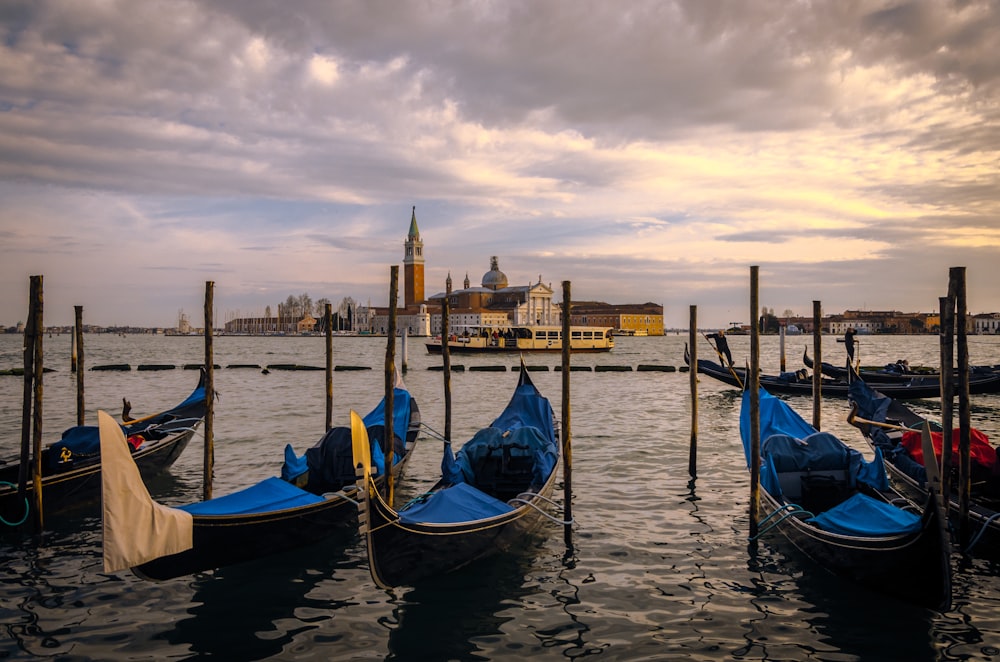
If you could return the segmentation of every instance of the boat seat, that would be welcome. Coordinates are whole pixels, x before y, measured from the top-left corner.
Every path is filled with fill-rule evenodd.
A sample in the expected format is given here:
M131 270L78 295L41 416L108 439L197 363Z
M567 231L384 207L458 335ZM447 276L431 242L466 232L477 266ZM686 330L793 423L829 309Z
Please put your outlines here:
M498 448L491 448L479 461L474 468L475 479L474 484L480 490L502 501L506 501L529 489L532 483L534 464L534 459L530 454L530 447L518 444L506 443Z

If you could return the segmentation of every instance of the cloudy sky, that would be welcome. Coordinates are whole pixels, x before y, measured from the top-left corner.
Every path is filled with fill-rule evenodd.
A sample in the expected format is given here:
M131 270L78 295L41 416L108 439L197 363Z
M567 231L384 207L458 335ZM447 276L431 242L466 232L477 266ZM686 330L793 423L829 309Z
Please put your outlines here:
M43 274L47 324L70 324L77 304L91 323L173 326L181 309L199 321L206 281L213 281L219 314L260 312L293 294L386 304L390 264L400 264L413 205L425 245L427 294L443 290L447 274L478 284L493 254L512 283L572 283L573 299L663 303L668 326L685 326L693 303L703 327L749 320L749 265L760 265L761 305L809 316L817 299L827 313L859 308L932 311L947 288L949 266L967 266L970 313L1000 311L1000 3L984 0L947 2L736 0L310 1L3 0L0 11L0 326L26 318L29 275Z

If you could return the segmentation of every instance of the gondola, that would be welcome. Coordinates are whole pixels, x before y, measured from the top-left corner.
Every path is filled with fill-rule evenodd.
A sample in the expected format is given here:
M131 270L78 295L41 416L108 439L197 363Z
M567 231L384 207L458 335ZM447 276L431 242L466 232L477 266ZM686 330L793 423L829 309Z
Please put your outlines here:
M851 386L851 413L847 420L860 430L869 446L880 450L885 458L888 471L895 487L910 499L921 499L926 497L926 470L922 462L923 450L915 447L915 438L927 420L902 403L886 396L860 379ZM982 433L974 429L970 433L970 456L971 488L967 525L971 540L964 552L996 559L1000 557L1000 465L996 450ZM948 514L954 523L958 523L960 509L957 474L959 433L956 428L953 435L952 475ZM940 453L941 441L938 437L941 427L937 422L930 422L935 434L935 453Z
M903 360L883 366L864 366L849 369L845 364L842 368L826 362L821 362L821 371L823 375L840 380L849 381L859 377L870 384L901 383L907 383L917 378L921 380L920 384L939 384L940 372L935 368L923 366L909 367ZM993 376L997 371L993 366L971 366L969 375L974 379ZM803 361L805 366L812 369L815 363L808 354L808 348L804 348Z
M406 585L459 568L495 552L519 547L543 519L555 481L559 449L551 404L534 386L527 371L522 368L516 389L508 405L490 426L480 430L455 455L446 441L442 463L442 478L427 492L395 511L379 492L367 466L367 442L362 428L355 428L355 460L361 467L359 483L364 490L359 519L361 533L366 541L371 574L376 584L383 588Z
M42 478L42 506L47 516L94 503L100 498L101 472L99 431L95 424L68 428L59 440L42 449L41 456ZM173 408L148 416L121 423L123 433L128 440L132 457L142 476L151 476L166 470L177 460L204 419L207 408L205 400L205 373L202 369L198 384L189 396ZM27 498L17 496L17 487L20 457L16 456L5 459L0 467L0 514L6 522L13 523L26 517L28 505L34 502L32 480L27 482Z
M812 376L804 369L797 372L790 372L779 375L760 375L760 385L772 393L792 395L811 395L813 387ZM898 399L911 399L934 398L940 396L940 386L937 378L914 378L906 382L880 384L879 388L885 394ZM698 372L740 389L746 382L746 369L737 367L727 368L718 363L703 359L698 359ZM996 393L1000 391L1000 372L970 378L970 394ZM822 378L821 388L824 396L848 398L850 383L839 379ZM689 365L689 356L685 351L685 360Z
M300 458L288 444L280 476L270 477L239 491L212 499L172 508L153 503L152 508L163 509L168 515L184 521L190 544L174 545L173 541L164 541L173 552L160 555L161 547L140 550L136 555L120 554L121 562L116 563L118 546L109 547L108 526L119 522L124 529L124 541L113 532L113 545L129 546L133 530L143 529L128 519L128 503L114 512L114 499L105 498L105 568L122 569L130 566L134 574L146 580L160 581L248 561L318 542L338 531L350 530L355 524L357 494L350 427L333 427ZM409 392L399 384L393 391L393 474L398 476L406 465L415 444L420 425L419 409ZM371 461L378 469L374 483L383 484L389 447L385 439L385 399L362 420L375 442L371 447Z
M931 495L922 504L922 513L913 511L912 504L890 488L880 453L870 463L831 433L818 432L780 399L760 389L760 486L761 506L760 535L776 527L793 545L826 569L866 587L928 608L946 610L950 603L951 588L950 549L943 510ZM740 423L740 431L748 466L751 459L750 391L744 391Z

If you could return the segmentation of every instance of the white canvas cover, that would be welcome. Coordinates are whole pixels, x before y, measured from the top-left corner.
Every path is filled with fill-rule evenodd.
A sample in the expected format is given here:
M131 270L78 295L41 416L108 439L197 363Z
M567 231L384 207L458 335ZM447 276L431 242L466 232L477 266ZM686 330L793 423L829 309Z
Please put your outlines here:
M158 504L151 498L128 448L122 429L112 416L103 411L98 411L100 436L102 473L103 547L105 572L116 572L164 556L184 551L193 547L193 519L190 513Z

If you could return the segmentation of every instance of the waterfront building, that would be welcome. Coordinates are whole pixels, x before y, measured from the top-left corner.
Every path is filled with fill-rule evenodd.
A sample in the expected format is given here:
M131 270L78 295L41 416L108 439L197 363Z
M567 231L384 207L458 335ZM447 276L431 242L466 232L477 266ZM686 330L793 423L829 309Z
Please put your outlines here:
M603 302L588 301L584 302L573 302L570 323L574 325L611 327L617 335L664 336L663 306L650 302L639 304L611 304Z

